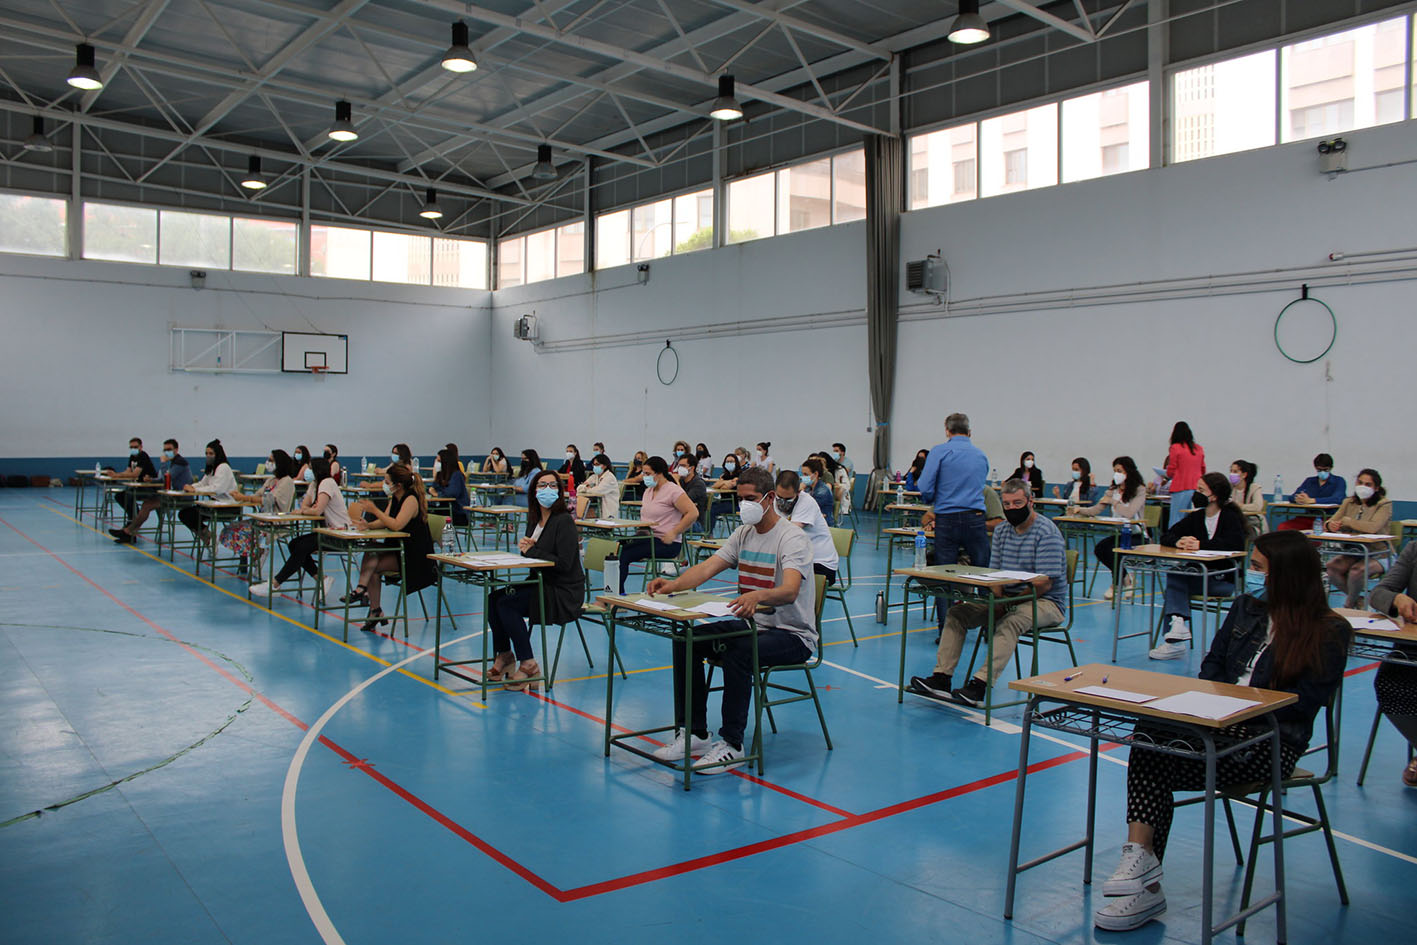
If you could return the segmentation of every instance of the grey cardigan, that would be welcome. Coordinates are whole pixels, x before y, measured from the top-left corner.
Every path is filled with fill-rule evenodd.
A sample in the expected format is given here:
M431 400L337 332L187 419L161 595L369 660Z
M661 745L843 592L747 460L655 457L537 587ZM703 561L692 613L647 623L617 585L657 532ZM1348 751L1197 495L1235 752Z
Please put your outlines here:
M1378 584L1370 593L1370 605L1374 610L1390 615L1396 615L1395 600L1396 596L1403 593L1417 598L1417 540L1407 544Z

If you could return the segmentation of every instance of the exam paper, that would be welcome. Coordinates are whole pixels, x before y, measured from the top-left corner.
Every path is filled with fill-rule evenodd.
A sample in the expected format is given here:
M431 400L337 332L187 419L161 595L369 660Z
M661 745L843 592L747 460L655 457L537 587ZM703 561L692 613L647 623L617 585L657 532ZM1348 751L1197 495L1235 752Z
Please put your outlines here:
M1193 556L1207 558L1216 558L1228 556L1234 552L1219 550L1196 550L1184 553Z
M1153 701L1156 697L1152 695L1125 690L1111 688L1099 685L1092 685L1076 689L1075 692L1132 703L1145 703Z
M610 527L615 527L616 523L612 520L606 519L597 519L593 521L596 525Z
M1350 616L1346 618L1351 626L1357 629L1374 629L1394 631L1400 629L1394 621L1386 617L1372 616Z
M1184 692L1148 702L1148 708L1179 714L1214 720L1220 719L1247 708L1260 704L1259 700L1250 700L1201 692Z
M657 611L676 611L682 609L672 604L659 600L648 598L642 598L635 601L636 605L648 608Z
M1030 572L1009 570L1000 570L987 573L981 576L988 579L1002 580L1027 581L1031 580L1040 576L1039 574Z
M691 612L700 613L711 616L728 617L733 615L728 603L719 601L708 601L691 608L686 609Z

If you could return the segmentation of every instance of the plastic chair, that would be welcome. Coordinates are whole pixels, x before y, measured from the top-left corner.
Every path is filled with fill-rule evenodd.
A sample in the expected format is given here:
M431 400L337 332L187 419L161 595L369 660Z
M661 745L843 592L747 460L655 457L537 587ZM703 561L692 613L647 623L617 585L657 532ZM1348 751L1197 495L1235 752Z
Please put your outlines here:
M859 646L845 597L846 593L852 586L851 555L856 535L855 530L843 528L831 528L830 532L840 563L835 583L827 588L825 592L826 597L840 602L854 646Z
M825 576L815 575L815 614L818 643L811 658L801 663L760 666L757 682L757 703L754 740L759 750L759 776L763 773L761 745L761 715L765 710L773 734L778 733L772 707L810 700L813 702L828 750L834 750L811 670L820 667L823 657L823 648L821 644L821 617L825 599L826 581ZM770 682L773 673L800 671L805 675L806 689ZM772 693L786 693L784 697L775 699L770 697Z
M254 475L264 475L266 472L266 462L261 462L256 465Z
M1066 551L1066 564L1068 595L1067 617L1064 623L1044 626L1035 626L1030 634L1020 636L1014 654L1015 670L1023 678L1018 647L1027 646L1033 647L1031 675L1038 674L1038 644L1043 643L1059 643L1067 646L1071 665L1079 665L1071 640L1070 631L1074 614L1074 578L1081 553L1074 549ZM984 638L985 628L981 627L976 635L975 643L964 679L972 676L974 664ZM991 691L996 680L990 679L987 687Z
M591 538L586 541L582 557L582 567L587 576L585 583L586 599L579 617L574 622L590 669L594 667L581 624L583 619L606 626L606 608L594 601L589 573L593 571L603 573L605 559L618 551L619 543L611 539ZM558 638L550 678L555 679L566 626L562 625ZM615 662L619 664L622 678L628 678L621 658L617 650L614 654Z
M427 517L429 530L433 546L437 549L441 544L443 532L447 523L448 517L430 513ZM414 592L419 599L425 622L428 620L428 616L423 592L424 588ZM457 627L450 601L448 607L448 615L453 630ZM397 582L397 575L392 575L393 582L386 576L386 583ZM407 623L405 623L405 633L407 636ZM405 593L401 587L401 596Z

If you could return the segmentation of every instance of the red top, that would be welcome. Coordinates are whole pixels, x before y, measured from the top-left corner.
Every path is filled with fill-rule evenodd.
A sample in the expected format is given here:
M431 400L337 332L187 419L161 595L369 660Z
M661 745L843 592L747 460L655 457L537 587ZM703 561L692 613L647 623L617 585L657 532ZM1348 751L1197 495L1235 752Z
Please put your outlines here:
M1196 443L1193 454L1190 448L1183 444L1172 444L1169 450L1165 468L1171 483L1171 491L1182 491L1194 489L1197 482L1206 472L1203 447Z

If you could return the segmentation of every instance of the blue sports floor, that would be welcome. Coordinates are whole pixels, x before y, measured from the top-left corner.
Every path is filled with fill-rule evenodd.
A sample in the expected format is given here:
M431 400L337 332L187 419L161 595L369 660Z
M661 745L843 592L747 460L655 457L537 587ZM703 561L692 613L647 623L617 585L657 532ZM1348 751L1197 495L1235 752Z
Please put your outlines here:
M432 627L416 619L409 642L355 632L344 646L331 619L314 632L309 607L280 598L271 612L247 602L235 575L195 579L189 559L156 560L150 542L122 548L73 514L68 490L0 492L0 941L7 943L433 943L507 939L601 943L749 941L1191 942L1199 941L1200 809L1179 810L1166 865L1167 915L1130 935L1094 931L1090 917L1101 895L1081 883L1082 855L1072 854L1021 876L1014 922L1001 917L1019 739L1015 707L986 729L979 714L895 693L900 616L884 628L873 621L886 555L858 541L850 605L861 646L853 649L838 604L825 612L826 664L817 675L836 748L827 752L810 705L779 708L764 780L742 773L697 779L686 794L669 771L623 751L601 756L606 637L588 625L594 670L571 637L551 694L492 693L485 706L456 679L431 680ZM1321 836L1287 843L1290 942L1410 941L1417 895L1417 792L1401 787L1402 744L1384 724L1365 788L1354 784L1373 709L1372 665L1353 661L1346 684L1341 777L1325 789L1353 904L1340 908ZM1080 740L1035 738L1023 851L1027 857L1080 836L1087 772ZM621 644L630 679L616 684L616 721L639 729L672 719L667 650L662 641L623 633ZM1124 750L1111 750L1100 768L1098 874L1110 873L1123 837ZM1074 634L1082 662L1108 659L1111 612L1102 601L1079 599ZM1218 909L1238 900L1240 880L1221 825L1216 839ZM933 665L933 626L912 614L907 673L927 673ZM480 630L480 596L454 590L460 637ZM1250 921L1249 941L1274 941L1272 911ZM1121 663L1146 667L1145 640L1124 641ZM1194 674L1201 653L1151 669ZM1044 649L1043 669L1065 665L1065 649ZM1124 619L1139 626L1146 610L1130 606ZM1260 857L1260 883L1270 876L1268 853Z

